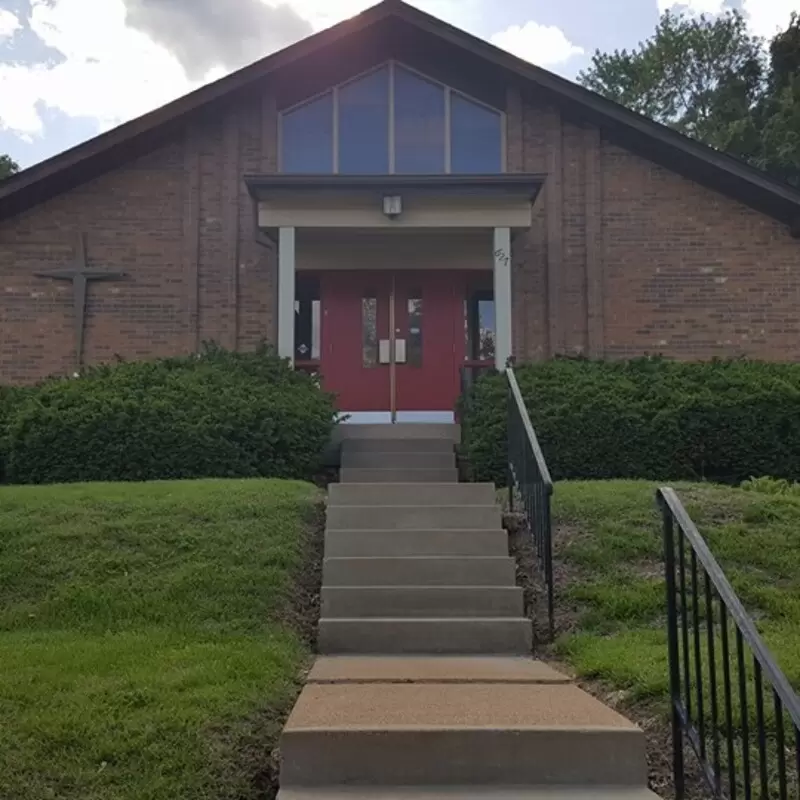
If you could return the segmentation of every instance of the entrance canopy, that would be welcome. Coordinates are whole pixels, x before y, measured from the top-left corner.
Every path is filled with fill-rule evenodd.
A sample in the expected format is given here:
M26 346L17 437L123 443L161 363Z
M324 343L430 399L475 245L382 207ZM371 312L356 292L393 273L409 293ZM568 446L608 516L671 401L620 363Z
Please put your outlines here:
M256 203L257 229L277 243L278 256L278 351L281 356L321 371L325 387L337 394L343 412L387 413L393 421L405 414L452 414L462 368L504 368L512 353L512 233L531 227L532 208L543 183L543 176L526 174L473 175L285 175L248 176L245 181ZM309 298L298 294L298 274L303 275L303 293L315 287Z
M245 177L247 187L258 204L258 226L267 233L284 227L301 228L494 228L525 229L531 226L532 207L544 182L544 176L532 174L502 174L486 176L431 175L427 176L270 175Z

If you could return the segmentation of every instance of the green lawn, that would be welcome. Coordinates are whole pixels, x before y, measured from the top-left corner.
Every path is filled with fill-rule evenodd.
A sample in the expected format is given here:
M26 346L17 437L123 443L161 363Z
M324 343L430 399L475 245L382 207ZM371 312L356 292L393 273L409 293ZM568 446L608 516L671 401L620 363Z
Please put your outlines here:
M628 481L558 483L554 495L554 517L557 525L555 562L559 571L557 602L559 620L565 631L556 642L555 652L605 700L618 705L646 729L652 789L667 797L671 792L667 642L665 626L665 595L660 518L655 507L655 483ZM678 484L675 488L790 682L800 687L800 492L776 494L705 484ZM740 711L734 633L730 628L731 676L734 697L732 723L739 789L743 789L743 727ZM775 768L777 762L776 721L768 688L764 693L768 734L767 759L771 796L778 796ZM749 653L746 649L750 764L759 764L753 732L756 728L753 673ZM704 716L708 753L713 752L712 721L708 696L710 660L703 631L700 657L705 686ZM720 716L717 731L725 730L720 628L717 624L715 651ZM687 761L689 796L705 796L696 760L692 757ZM790 765L789 794L794 797L800 787ZM720 756L724 774L728 761L724 745ZM784 720L789 741L793 739L788 715ZM777 484L765 482L759 488L774 489ZM692 580L687 554L687 582Z
M314 486L297 482L216 480L135 484L82 484L66 486L0 488L0 799L5 800L203 800L259 798L269 778L270 751L297 690L297 679L308 653L307 644L293 625L292 601L300 574L308 560L318 495Z
M557 527L556 563L564 564L567 572L556 603L569 609L574 630L561 638L557 648L581 676L601 679L625 691L631 700L646 699L666 704L667 676L664 587L660 518L655 507L656 484L647 481L559 482L554 493L554 516ZM715 485L678 483L675 487L693 519L788 677L796 685L800 684L800 496L768 494Z

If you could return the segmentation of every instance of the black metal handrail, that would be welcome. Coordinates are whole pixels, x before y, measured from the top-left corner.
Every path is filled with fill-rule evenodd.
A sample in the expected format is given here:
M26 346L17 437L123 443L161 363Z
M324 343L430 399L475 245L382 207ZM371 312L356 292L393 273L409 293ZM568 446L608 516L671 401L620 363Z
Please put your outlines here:
M519 504L526 518L527 525L533 539L538 565L546 591L549 639L554 637L554 594L551 514L552 480L513 370L510 366L506 371L508 383L508 471L509 504L511 511Z
M737 798L800 798L800 700L764 643L754 624L674 490L662 487L656 495L662 513L667 595L667 623L673 746L673 766L676 798L683 798L687 789L683 747L687 743L698 759L704 779L714 798L733 800ZM771 702L765 704L765 687Z

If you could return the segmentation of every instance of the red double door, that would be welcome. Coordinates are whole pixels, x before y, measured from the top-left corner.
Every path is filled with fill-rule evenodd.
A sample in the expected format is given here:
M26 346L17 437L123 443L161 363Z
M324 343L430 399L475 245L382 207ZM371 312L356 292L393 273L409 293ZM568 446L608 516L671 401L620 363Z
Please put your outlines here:
M460 385L459 369L465 354L464 292L465 280L463 273L440 271L406 271L386 272L354 271L320 274L320 291L322 304L320 365L325 388L337 394L340 411L352 412L453 412Z

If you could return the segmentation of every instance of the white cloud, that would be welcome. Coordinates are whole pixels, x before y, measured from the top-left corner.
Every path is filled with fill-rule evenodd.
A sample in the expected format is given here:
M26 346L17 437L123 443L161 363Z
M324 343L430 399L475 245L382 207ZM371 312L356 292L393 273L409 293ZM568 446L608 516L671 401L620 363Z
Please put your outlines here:
M15 32L21 28L20 20L11 12L0 8L0 41L7 39L13 36Z
M742 0L742 9L748 20L749 29L755 34L767 38L771 38L780 30L784 30L788 25L792 11L798 11L798 0ZM723 12L727 6L724 0L670 0L658 0L659 11L673 10L678 11L682 9L694 14L717 14Z
M584 50L570 41L559 27L542 25L533 21L529 21L522 26L514 25L501 32L495 34L490 38L493 44L525 60L544 66L556 65L567 61L571 56L584 54Z
M743 4L745 13L748 17L750 27L755 34L771 39L779 30L785 30L788 25L793 11L800 11L797 0L744 0Z
M0 129L8 130L27 141L44 135L44 125L40 112L42 106L57 109L71 117L87 117L97 120L99 130L105 130L149 111L227 72L224 67L215 67L193 81L188 79L176 55L143 32L126 24L127 0L31 0L30 28L46 45L59 51L65 57L60 63L31 65L0 63ZM324 29L373 5L376 0L261 0L267 7L289 8L315 30ZM418 0L419 5L434 13L457 18L474 5L477 0ZM19 26L19 20L8 12L0 11L0 35Z
M659 13L669 10L676 11L683 10L693 14L718 14L723 8L725 0L658 0L658 5Z
M43 134L43 125L37 106L41 103L74 117L85 116L96 118L102 130L147 111L176 97L192 88L177 60L143 34L125 27L123 0L58 0L52 5L46 0L33 0L30 28L49 46L61 52L66 60L56 65L36 65L0 64L0 94L4 98L0 110L0 125L27 139Z

